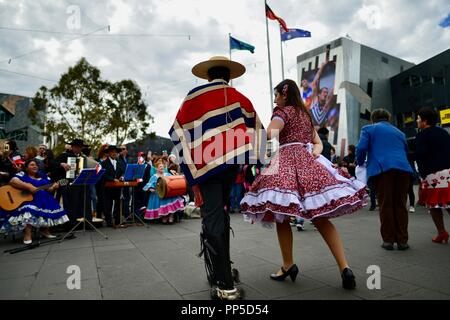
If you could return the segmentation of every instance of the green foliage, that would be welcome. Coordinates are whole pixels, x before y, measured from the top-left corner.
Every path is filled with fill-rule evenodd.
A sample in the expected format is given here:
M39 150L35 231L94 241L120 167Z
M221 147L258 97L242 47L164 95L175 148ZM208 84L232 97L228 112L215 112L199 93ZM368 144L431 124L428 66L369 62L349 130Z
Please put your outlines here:
M118 82L110 84L108 88L109 95L107 102L108 112L106 113L108 116L107 121L108 125L105 129L109 132L114 133L117 146L120 145L127 139L136 140L144 135L148 135L150 125L153 121L153 119L147 112L147 106L143 100L141 92L137 84L131 80L123 80Z
M121 144L126 140L139 138L143 135L148 133L152 118L147 112L147 106L143 100L139 87L132 80L123 80L116 83L112 83L102 79L99 69L89 63L83 57L78 63L62 75L57 85L51 88L42 86L35 95L33 99L33 106L28 115L33 124L38 126L44 135L51 139L58 137L59 147L75 138L80 138L90 145L95 148L110 137L114 137L116 144Z

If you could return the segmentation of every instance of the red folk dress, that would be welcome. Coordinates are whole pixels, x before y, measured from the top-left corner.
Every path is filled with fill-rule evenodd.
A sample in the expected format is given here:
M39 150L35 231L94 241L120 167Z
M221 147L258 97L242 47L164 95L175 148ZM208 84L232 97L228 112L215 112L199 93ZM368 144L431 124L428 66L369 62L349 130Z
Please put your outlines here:
M281 222L290 217L300 217L311 220L321 217L326 217L330 218L353 213L366 204L367 193L364 184L337 169L333 168L331 162L322 156L316 159L312 156L311 151L313 135L313 129L308 115L302 112L298 113L291 105L286 107L276 107L272 117L282 119L285 125L279 136L280 149L272 159L268 167L257 177L252 186L251 191L247 193L241 202L241 207L246 219L253 223L257 221L270 222L276 221Z

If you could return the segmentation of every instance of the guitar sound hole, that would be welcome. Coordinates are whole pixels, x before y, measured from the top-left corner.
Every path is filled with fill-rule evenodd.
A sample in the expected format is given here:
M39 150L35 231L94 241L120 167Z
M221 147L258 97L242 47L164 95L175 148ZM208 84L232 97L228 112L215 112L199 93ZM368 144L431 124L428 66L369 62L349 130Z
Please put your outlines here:
M10 203L13 204L14 202L12 197L9 191L7 193Z

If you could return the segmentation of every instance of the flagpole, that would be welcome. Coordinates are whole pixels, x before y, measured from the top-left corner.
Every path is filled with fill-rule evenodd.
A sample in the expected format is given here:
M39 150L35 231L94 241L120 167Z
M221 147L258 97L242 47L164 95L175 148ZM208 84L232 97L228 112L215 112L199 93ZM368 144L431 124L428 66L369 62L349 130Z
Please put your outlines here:
M283 42L281 36L282 28L280 24L280 40L281 56L281 64L282 76L282 80L285 80L284 71L284 61L283 46Z
M229 42L229 55L230 61L232 60L231 53L231 33L227 34L229 35L228 44ZM230 79L230 86L232 86L232 79Z
M270 90L270 104L272 112L273 110L273 101L272 103L273 95L272 74L271 65L270 47L269 32L268 27L268 23L267 14L265 14L266 24L266 30L267 44L268 54L269 72ZM266 8L266 0L264 0L265 5L264 8Z

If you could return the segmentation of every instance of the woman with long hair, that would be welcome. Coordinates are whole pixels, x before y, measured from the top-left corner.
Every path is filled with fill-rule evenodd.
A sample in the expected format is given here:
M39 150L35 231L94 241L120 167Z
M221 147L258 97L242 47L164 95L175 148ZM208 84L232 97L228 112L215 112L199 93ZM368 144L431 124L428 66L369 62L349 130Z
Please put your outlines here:
M444 129L436 126L438 119L438 115L433 109L427 108L423 108L418 111L417 121L418 127L421 131L416 135L416 159L420 175L422 179L422 184L423 200L430 213L438 233L437 237L432 237L432 241L436 243L448 243L449 238L449 234L445 228L443 217L443 208L450 214L450 134Z
M271 122L267 130L268 139L278 137L280 145L279 152L271 159L271 163L254 182L251 189L241 202L243 212L252 222L261 221L266 223L275 221L277 233L283 261L280 270L269 277L273 280L283 280L289 276L294 282L299 270L293 259L293 238L290 223L290 217L300 217L311 220L329 247L337 262L342 280L342 284L345 289L353 289L356 285L354 276L346 260L342 243L336 229L329 219L335 217L352 213L356 211L363 206L366 193L365 186L357 181L351 181L349 176L333 167L330 161L320 155L322 150L322 143L317 133L314 129L312 120L300 97L300 92L295 82L291 80L285 80L275 87L275 102L277 106L274 110Z

